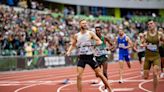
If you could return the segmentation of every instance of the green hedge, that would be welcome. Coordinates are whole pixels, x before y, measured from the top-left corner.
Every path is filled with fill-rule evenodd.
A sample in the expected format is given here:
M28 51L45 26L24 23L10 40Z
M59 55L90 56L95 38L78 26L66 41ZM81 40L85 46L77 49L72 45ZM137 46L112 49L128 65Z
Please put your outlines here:
M123 18L118 18L111 16L101 16L97 17L82 15L74 15L76 16L72 16L76 19L81 19L94 20L109 21L116 24L117 23L119 23L123 21ZM136 22L136 21L141 23L145 23L148 19L153 19L153 17L147 16L132 16L131 18L132 22ZM52 13L51 15L55 18L57 18L59 16L63 16L63 14L59 13ZM160 22L164 22L164 17L156 17L155 19L156 21L162 23Z
M132 22L136 22L136 21L141 23L145 23L148 19L153 19L160 23L163 22L164 22L164 17L155 17L157 18L146 16L134 16L131 18Z

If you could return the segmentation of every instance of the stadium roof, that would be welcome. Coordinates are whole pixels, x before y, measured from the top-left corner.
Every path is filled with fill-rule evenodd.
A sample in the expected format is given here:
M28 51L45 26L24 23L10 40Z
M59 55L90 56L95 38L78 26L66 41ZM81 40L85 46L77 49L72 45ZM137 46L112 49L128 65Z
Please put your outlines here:
M136 8L151 9L164 9L164 0L44 0L47 1L60 3L67 4L78 5L91 6L95 6L106 7L110 7L117 8L115 7L122 8Z

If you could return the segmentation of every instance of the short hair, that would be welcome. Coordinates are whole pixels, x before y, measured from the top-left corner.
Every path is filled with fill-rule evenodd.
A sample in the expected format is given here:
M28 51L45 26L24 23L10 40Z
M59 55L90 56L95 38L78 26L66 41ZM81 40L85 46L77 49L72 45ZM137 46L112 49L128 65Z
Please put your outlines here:
M94 26L96 27L94 28L98 28L102 29L102 26L99 24L98 24Z
M149 24L147 23L151 21L156 22L155 19L151 19L153 18L149 19L148 19L146 23L147 24Z
M79 22L79 24L83 21L85 21L85 19L81 19Z

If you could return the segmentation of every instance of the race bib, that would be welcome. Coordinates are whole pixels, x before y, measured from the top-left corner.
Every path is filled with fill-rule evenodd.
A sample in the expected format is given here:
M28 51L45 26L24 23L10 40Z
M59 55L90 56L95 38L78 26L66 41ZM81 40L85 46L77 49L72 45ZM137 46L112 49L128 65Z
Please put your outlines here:
M157 45L149 44L147 45L147 49L149 49L151 51L157 51Z
M124 48L126 46L123 44L119 44L119 48Z
M138 46L137 48L139 49L136 51L141 52L145 51L145 47Z
M89 52L89 47L80 47L79 50L79 54L87 54L88 50Z
M96 50L96 56L99 56L107 54L107 52L104 48L104 50Z

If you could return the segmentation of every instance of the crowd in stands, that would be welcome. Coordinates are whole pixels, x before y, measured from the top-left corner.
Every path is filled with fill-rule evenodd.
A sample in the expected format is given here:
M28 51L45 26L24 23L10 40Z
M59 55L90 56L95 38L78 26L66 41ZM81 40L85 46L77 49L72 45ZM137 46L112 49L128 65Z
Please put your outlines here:
M69 45L70 37L75 33L79 31L79 26L78 26L80 18L76 18L73 14L66 14L66 16L62 16L54 17L49 13L47 14L41 13L38 11L34 11L31 9L27 9L21 8L24 10L19 11L15 9L12 7L4 7L0 6L0 56L24 56L45 55L51 56L58 55L64 55ZM88 20L89 25L89 29L93 31L96 24L100 24L104 28L103 31L104 34L112 39L114 39L118 32L118 29L117 29L119 25L124 25L126 34L134 41L138 36L138 33L144 31L146 27L145 23L132 22L128 19L123 19L125 20L115 23L109 21L93 20Z

